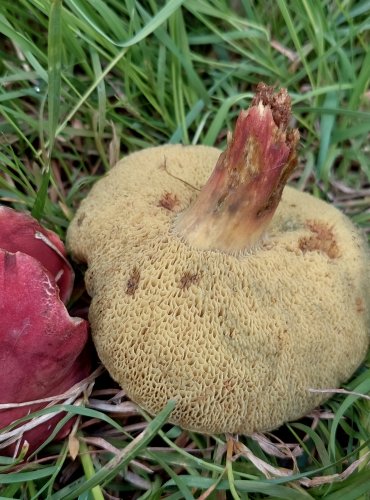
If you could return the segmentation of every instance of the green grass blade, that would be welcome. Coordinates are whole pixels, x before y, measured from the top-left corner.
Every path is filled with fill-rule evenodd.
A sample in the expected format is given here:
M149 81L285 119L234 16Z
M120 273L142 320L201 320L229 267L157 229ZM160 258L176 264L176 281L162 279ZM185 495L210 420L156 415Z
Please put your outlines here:
M315 87L315 83L313 77L311 68L308 62L300 40L297 31L296 27L292 19L290 9L287 4L286 0L277 0L277 5L278 5L286 23L286 27L289 31L292 40L303 64L311 85L313 87Z
M332 132L335 122L335 114L323 114L321 118L320 125L320 146L317 164L317 170L319 178L323 179L327 182L329 175L329 170L324 171L324 167L325 163L327 157L331 139ZM325 99L324 104L324 108L334 109L338 106L338 96L337 92L333 91L328 93Z
M163 469L172 479L176 485L178 489L181 494L181 498L185 500L193 500L193 495L188 487L182 479L182 475L179 475L174 472L161 457L157 454L154 460L159 463Z
M328 495L324 497L327 500L360 500L360 498L363 500L368 500L369 496L370 488L370 478L369 469L365 469L360 472L351 476L346 482L339 487L341 488L335 488L335 491ZM367 495L364 497L360 496L362 495Z
M365 93L366 90L368 90L370 78L370 49L368 49L365 59L362 63L360 72L357 78L355 83L354 88L351 94L348 107L352 110L358 109L361 99Z
M295 489L285 486L278 485L273 482L235 480L234 486L240 494L251 493L259 493L267 495L271 498L286 500L307 500L315 498L302 490ZM215 479L203 477L185 476L182 479L185 484L190 488L196 488L201 490L205 490L213 486L216 481ZM223 480L216 485L216 490L221 491L229 491L229 483L227 480ZM166 484L166 486L174 486L174 482L171 478Z
M59 491L52 496L52 500L72 500L96 486L110 480L121 470L150 442L167 420L174 408L176 403L172 400L167 403L165 408L150 422L144 432L132 441L119 455L114 458L98 471L96 472L94 476L73 489L73 491L67 487Z
M81 461L85 476L87 480L93 478L96 473L96 471L87 446L85 442L80 440L79 447L80 445L80 455ZM102 490L98 484L91 489L91 495L94 500L104 500L104 496Z
M370 130L370 114L369 116L369 121L346 128L338 128L333 134L333 140L338 142L350 139L357 137L366 135Z
M36 54L38 59L46 59L46 58L42 51L39 49L29 40L22 34L20 33L12 26L10 24L3 15L0 15L0 32L5 36L14 42L16 42L23 51L27 54Z
M240 95L228 97L221 105L218 110L211 124L208 129L208 131L203 140L203 144L212 146L214 144L219 133L225 125L227 116L231 107L238 102L243 99L250 98L250 94L238 94Z
M48 466L41 469L25 472L19 472L16 474L10 475L12 474L0 474L0 485L16 483L23 483L28 481L32 481L48 477L53 474L55 470L55 466Z
M56 135L56 131L59 119L60 100L61 88L61 68L62 46L62 0L53 0L50 8L48 38L48 125L49 145L48 162L44 170L42 177L41 185L38 191L32 210L32 214L36 219L40 219L42 215L48 193L48 189L51 176L50 163L53 148Z
M62 0L53 0L50 9L49 23L48 40L48 103L49 147L51 152L53 148L57 126L59 119L61 84L61 71L62 49Z
M341 420L346 412L354 402L360 397L355 395L350 395L345 398L343 402L337 410L334 418L332 424L329 443L329 449L331 453L332 458L336 459L336 438L337 430ZM367 378L352 390L355 391L353 392L366 394L370 392L370 378Z
M36 198L31 211L32 216L37 219L41 219L45 205L48 194L48 190L51 176L50 168L46 168L43 172L40 186L37 192Z
M117 42L105 34L89 15L87 11L83 6L81 0L67 0L68 3L73 6L75 10L79 13L84 20L88 23L105 39L111 44L121 48L128 48L138 43L147 37L167 20L174 12L181 7L185 0L169 0L161 10L154 16L151 19L139 32L126 42Z
M106 105L107 103L105 86L104 79L102 76L102 69L99 57L95 50L91 49L91 54L92 64L94 72L96 82L98 82L96 87L98 99L98 108L97 112L98 116L97 120L98 126L98 136L101 141L104 130L106 121Z

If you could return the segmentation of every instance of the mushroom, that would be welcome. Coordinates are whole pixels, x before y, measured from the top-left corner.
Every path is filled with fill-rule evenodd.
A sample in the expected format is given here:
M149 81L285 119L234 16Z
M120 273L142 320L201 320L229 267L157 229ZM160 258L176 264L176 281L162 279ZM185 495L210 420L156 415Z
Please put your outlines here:
M57 234L43 227L31 216L25 213L17 211L5 206L0 206L0 248L11 252L15 252L19 250L39 260L44 267L49 270L54 277L59 288L61 299L66 303L69 299L72 291L74 279L74 273L72 267L66 258L66 254L64 246Z
M91 367L88 352L85 348L88 337L88 322L82 318L70 317L66 308L59 295L60 291L57 285L58 276L65 300L69 295L73 284L73 275L70 270L70 265L66 260L64 246L56 234L44 228L30 216L5 207L0 207L0 244L8 249L0 248L0 429L36 410L43 408L49 403L43 399L62 394L89 375ZM12 454L27 440L29 453L35 450L51 433L64 414L59 412L42 423L33 422L23 434L22 428L0 434L0 453ZM57 437L62 438L68 433L75 419L71 419L61 430ZM35 239L35 235L42 235L41 239ZM64 279L59 271L64 271Z
M75 258L88 264L85 280L92 301L89 315L94 343L101 360L111 375L135 402L152 414L159 412L170 398L177 401L170 420L184 428L206 433L226 432L247 434L272 429L306 414L330 396L309 390L336 387L349 378L364 359L369 343L370 302L368 252L359 230L336 208L312 196L284 186L296 163L297 130L289 130L291 100L284 88L276 93L268 86L260 84L249 110L241 112L225 152L210 147L170 145L147 149L127 156L97 182L78 210L68 230L67 243Z

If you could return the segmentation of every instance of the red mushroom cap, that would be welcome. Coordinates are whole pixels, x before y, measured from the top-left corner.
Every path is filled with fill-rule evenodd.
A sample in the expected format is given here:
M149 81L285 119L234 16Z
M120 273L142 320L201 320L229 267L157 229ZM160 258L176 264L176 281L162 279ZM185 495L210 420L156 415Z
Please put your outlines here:
M74 274L72 267L66 258L66 254L64 246L59 237L53 232L44 228L31 216L25 213L17 211L5 206L0 206L0 248L12 252L21 251L39 260L44 267L53 275L60 291L60 297L65 304L69 299L73 288Z
M29 255L19 252L13 253L0 249L0 403L15 403L36 400L63 393L90 373L90 363L82 352L88 337L88 322L82 319L70 317L65 306L59 297L59 291L53 276L39 261ZM0 429L22 416L47 405L45 403L0 410ZM28 432L24 436L30 443L31 451L45 440L45 431L55 426L49 421ZM56 423L62 416L61 414L52 420Z

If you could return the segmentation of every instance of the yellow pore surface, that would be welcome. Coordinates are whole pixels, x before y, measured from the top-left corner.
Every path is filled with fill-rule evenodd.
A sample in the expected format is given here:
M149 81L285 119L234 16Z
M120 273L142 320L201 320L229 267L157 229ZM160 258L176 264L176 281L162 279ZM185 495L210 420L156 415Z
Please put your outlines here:
M175 145L148 149L126 157L95 185L79 209L68 231L68 245L75 258L87 262L86 284L92 299L90 318L93 337L99 356L111 375L134 401L154 415L171 399L178 401L171 421L185 428L207 433L234 432L246 434L275 428L284 422L303 416L330 395L311 393L310 389L335 388L350 376L365 356L369 341L370 320L369 260L363 239L349 220L335 208L311 196L287 187L267 233L255 249L234 255L191 248L171 231L176 216L193 201L208 178L221 151L208 147Z

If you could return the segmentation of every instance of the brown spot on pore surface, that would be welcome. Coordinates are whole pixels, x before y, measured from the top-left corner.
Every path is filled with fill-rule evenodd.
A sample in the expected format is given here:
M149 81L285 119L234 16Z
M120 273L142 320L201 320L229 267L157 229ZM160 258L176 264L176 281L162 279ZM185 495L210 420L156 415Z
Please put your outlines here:
M78 227L80 227L82 223L86 216L86 214L84 213L80 213L82 214L78 217L76 222Z
M200 273L192 273L188 271L187 272L186 271L182 277L181 277L179 286L181 290L186 289L187 289L193 284L198 284L201 278L201 277Z
M313 233L311 236L299 238L299 247L302 252L319 251L326 253L329 258L332 259L338 258L340 254L338 244L337 244L333 230L330 226L322 222L313 220L314 221L306 221L306 227Z
M127 282L127 284L126 293L129 295L134 296L135 293L138 287L138 284L140 280L140 273L139 269L135 266L131 272L130 276Z
M363 299L361 297L357 297L355 301L356 307L356 311L359 313L363 313L365 310L365 305Z
M167 192L165 192L159 201L158 206L166 209L170 211L173 211L175 207L179 205L179 201L178 197L174 194Z

